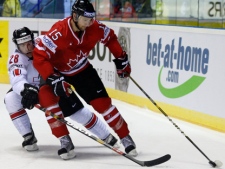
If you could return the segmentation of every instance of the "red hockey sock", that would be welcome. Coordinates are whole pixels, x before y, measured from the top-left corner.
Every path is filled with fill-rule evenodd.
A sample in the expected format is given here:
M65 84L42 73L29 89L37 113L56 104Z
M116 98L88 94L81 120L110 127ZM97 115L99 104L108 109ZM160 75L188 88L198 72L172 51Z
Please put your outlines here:
M120 114L116 107L115 106L111 106L106 112L102 114L105 120L108 124L117 134L120 138L123 138L129 134L129 130L126 122Z
M115 106L111 105L111 99L108 97L104 97L106 98L99 98L91 101L90 103L96 111L103 115L103 116L105 120L108 124L117 134L120 138L123 138L129 134L129 130L126 122L123 118L120 113Z
M66 125L63 123L52 117L51 115L47 114L46 113L46 118L52 131L52 134L58 138L69 134L69 132ZM62 112L60 108L57 103L57 105L51 106L47 108L47 111L49 111L54 114L60 117L61 118L63 118L63 116Z

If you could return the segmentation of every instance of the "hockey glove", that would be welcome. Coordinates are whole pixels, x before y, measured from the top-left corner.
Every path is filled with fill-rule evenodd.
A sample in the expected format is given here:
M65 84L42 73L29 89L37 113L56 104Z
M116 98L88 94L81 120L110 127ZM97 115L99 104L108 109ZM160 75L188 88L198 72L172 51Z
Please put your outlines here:
M53 92L54 92L56 96L63 97L69 97L69 95L70 95L72 91L71 89L71 85L65 81L64 82L64 77L60 75L56 74L52 74L54 75L49 76L46 81L47 84L51 86L52 86L53 90Z
M127 54L124 52L123 53L123 58L117 58L112 61L115 63L117 71L118 76L121 78L127 77L129 76L131 72L131 68L128 58Z
M38 88L32 85L25 83L24 85L24 89L21 93L22 98L21 103L23 106L23 108L32 109L36 103L37 104L39 102L38 97L38 92L39 92Z

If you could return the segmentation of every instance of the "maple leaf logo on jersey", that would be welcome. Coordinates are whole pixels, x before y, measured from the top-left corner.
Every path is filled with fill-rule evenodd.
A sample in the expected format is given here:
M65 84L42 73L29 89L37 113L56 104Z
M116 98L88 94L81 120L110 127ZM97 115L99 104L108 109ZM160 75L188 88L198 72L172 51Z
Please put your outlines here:
M78 56L77 54L75 59L69 59L69 63L66 64L71 68L76 69L74 68L80 67L80 66L87 57L87 53L83 53L80 49L80 53Z

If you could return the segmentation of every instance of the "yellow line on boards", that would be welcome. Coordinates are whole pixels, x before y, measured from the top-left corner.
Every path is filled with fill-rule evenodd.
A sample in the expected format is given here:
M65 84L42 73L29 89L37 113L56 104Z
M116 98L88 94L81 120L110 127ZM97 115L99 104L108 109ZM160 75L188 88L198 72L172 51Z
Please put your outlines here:
M171 117L173 117L189 122L218 131L223 132L225 133L225 119L206 114L199 112L191 110L176 106L160 102L157 102L157 105ZM143 107L147 108L155 112L161 113L155 105L153 105L151 101L147 98L142 97L131 94L113 89L107 87L107 91L110 96L111 97L115 99L123 101L136 106Z

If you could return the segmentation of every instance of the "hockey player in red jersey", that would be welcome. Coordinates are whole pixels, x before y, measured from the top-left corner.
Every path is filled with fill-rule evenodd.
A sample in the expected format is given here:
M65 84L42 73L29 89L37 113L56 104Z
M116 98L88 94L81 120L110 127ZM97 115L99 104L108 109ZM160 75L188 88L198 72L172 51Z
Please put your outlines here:
M52 87L53 91L56 96L60 96L67 97L68 93L67 89L70 84L74 86L78 94L99 113L100 113L111 128L116 132L125 148L126 153L133 156L137 156L136 146L129 133L128 125L116 107L111 103L111 99L108 95L104 86L96 71L88 60L89 53L99 41L103 43L115 57L114 62L116 66L119 77L124 78L130 75L131 69L126 52L122 50L122 49L113 30L95 19L95 11L92 4L87 0L76 0L72 7L72 16L56 22L46 34L46 35L39 37L36 42L37 44L34 50L34 60L33 62L35 67L44 79L48 85ZM40 97L40 104L48 109L51 105L46 97Z
M16 49L14 53L9 57L7 67L8 65L8 71L10 78L10 83L12 87L5 96L4 101L8 112L15 127L18 131L24 138L22 145L27 151L34 151L38 150L37 140L33 131L29 117L26 109L32 109L39 101L38 97L47 97L47 99L51 100L51 96L53 93L48 91L44 86L42 92L39 92L40 79L41 79L39 74L33 66L33 59L32 52L34 48L34 36L30 29L26 27L22 27L24 28L16 29L13 33L13 41L16 45ZM61 117L68 117L73 120L83 125L91 132L101 139L112 146L116 146L117 139L110 133L105 124L96 115L85 108L75 93L69 95L69 97L61 98L53 96L56 101L55 104L50 106L48 110L51 110ZM56 137L60 139L61 144L61 148L58 152L59 156L64 159L69 159L75 157L74 146L71 139L70 140L69 132L65 124L57 121L50 116L46 115L47 121L56 127L51 127L53 133ZM44 96L41 96L43 91L45 91ZM51 87L49 90L51 91ZM50 93L50 97L48 94Z

